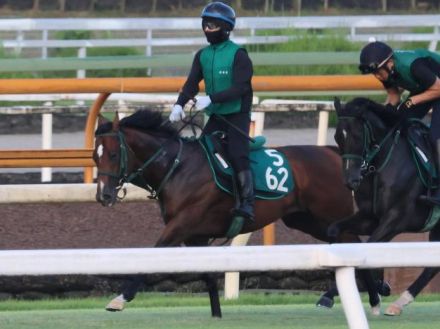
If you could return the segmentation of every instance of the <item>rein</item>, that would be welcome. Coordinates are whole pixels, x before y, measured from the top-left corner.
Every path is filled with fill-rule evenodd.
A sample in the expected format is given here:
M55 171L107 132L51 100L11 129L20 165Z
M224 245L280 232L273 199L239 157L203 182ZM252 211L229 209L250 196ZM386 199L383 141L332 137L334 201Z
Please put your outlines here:
M145 181L142 175L143 171L163 153L166 154L165 146L170 140L165 141L155 153L137 169L130 173L128 173L128 156L130 151L136 159L137 158L134 152L126 142L125 135L120 129L118 132L105 133L96 135L98 137L113 137L118 138L120 149L120 157L119 172L117 173L102 171L98 171L98 175L108 176L119 180L118 185L116 188L118 191L122 189L123 185L131 182L138 177L141 177L145 184L145 189L152 194L148 197L152 199L157 199L160 193L169 179L180 163L180 160L183 148L183 142L179 137L179 149L174 160L172 165L161 181L158 188L155 190L149 185ZM123 196L117 198L120 200L125 197L125 190Z
M399 127L401 123L400 121L391 128L390 130L378 144L377 142L371 124L367 120L363 119L363 148L362 155L346 153L342 155L342 159L358 159L362 161L361 170L361 174L362 178L374 173L380 173L386 166L389 162L396 146L399 141L401 135ZM393 138L392 144L387 153L384 161L377 169L375 165L371 164L378 154L383 148L386 142L391 139ZM373 178L372 211L373 214L377 214L378 177L376 174ZM357 118L355 117L345 116L338 119L347 120L352 120Z
M400 126L400 122L393 126L381 141L377 144L374 134L372 126L367 120L363 119L363 149L361 154L345 153L341 155L342 159L356 159L362 161L362 176L364 177L369 174L375 172L381 172L385 168L389 161L400 138L400 130L397 128ZM394 135L393 141L384 161L377 169L375 165L371 164L378 154L383 148L385 144ZM339 120L353 120L357 117L345 116L340 116Z

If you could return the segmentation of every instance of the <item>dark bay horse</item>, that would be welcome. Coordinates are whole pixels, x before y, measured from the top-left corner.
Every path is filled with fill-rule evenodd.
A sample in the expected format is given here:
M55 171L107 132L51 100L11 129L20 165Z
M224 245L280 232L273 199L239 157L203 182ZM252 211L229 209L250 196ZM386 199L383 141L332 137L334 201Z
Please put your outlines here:
M154 193L157 197L165 224L165 228L155 244L155 247L178 246L183 244L187 246L206 246L211 239L224 237L232 220L230 211L234 205L234 199L216 187L205 155L199 142L182 139L175 128L162 118L160 113L147 110L141 110L119 121L118 116L111 122L101 117L96 134L94 160L98 169L97 188L96 198L103 206L111 206L118 200L118 193L125 182L131 182ZM326 235L329 224L353 214L353 202L351 193L343 184L340 167L341 159L335 148L314 146L287 146L278 148L287 158L292 169L296 185L294 190L281 199L271 200L257 200L255 207L255 224L245 224L240 233L255 231L280 218L288 227L298 229L323 241L336 242ZM125 302L133 299L142 281L143 276L138 276L107 306L107 310L122 310ZM211 275L204 275L210 297L212 315L220 317L221 313L216 282ZM380 302L372 277L366 284L370 292L370 302L374 307ZM336 241L357 242L361 240L353 234L344 234Z
M353 191L359 211L352 216L329 227L329 235L334 237L341 232L349 232L356 234L369 236L368 242L387 242L402 232L418 232L430 230L429 241L440 241L440 225L434 223L430 227L426 227L427 221L431 214L431 208L418 200L419 196L427 190L425 184L419 177L417 173L419 169L414 162L412 153L406 138L401 136L407 134L407 122L403 122L392 125L388 124L389 120L385 107L365 98L357 98L342 106L339 101L335 101L335 106L338 117L335 139L342 153L343 163L343 173L345 182ZM396 315L401 313L403 306L408 305L438 272L438 268L426 268L416 280L386 311L386 315Z

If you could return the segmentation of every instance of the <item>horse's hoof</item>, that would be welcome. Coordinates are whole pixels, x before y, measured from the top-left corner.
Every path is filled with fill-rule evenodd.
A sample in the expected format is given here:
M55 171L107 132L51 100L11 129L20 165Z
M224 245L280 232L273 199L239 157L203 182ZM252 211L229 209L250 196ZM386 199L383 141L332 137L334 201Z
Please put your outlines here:
M377 287L378 293L382 296L390 296L391 292L391 288L388 282L379 280L378 282L377 280Z
M111 301L110 302L105 308L107 311L114 312L122 311L124 308L124 301L121 300L117 298L116 298Z
M402 312L402 308L395 304L390 304L384 313L384 315L390 316L394 316L401 315Z
M328 309L332 308L334 304L334 300L323 295L320 298L316 304L317 307L321 307L328 308Z
M381 310L380 305L379 303L378 305L374 306L371 307L371 314L375 316L379 316L381 314Z

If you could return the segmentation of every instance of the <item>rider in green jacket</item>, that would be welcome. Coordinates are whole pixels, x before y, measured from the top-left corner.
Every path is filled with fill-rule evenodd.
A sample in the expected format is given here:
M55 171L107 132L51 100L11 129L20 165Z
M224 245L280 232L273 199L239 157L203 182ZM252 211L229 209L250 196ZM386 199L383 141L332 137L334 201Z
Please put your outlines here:
M225 131L227 140L226 153L236 174L240 205L233 210L235 214L243 216L251 224L254 220L254 194L253 179L249 161L249 140L245 136L249 134L250 126L250 118L253 94L251 83L253 72L252 63L245 49L240 47L229 39L230 33L234 28L236 19L234 10L229 6L221 2L212 2L205 7L202 12L202 27L209 45L196 52L190 72L169 117L171 122L179 121L185 116L183 108L187 102L195 97L199 91L199 82L204 79L206 96L196 96L196 110L204 109L209 119L203 130L204 135L219 131Z
M387 92L387 102L386 109L397 121L404 117L422 118L432 109L430 132L430 139L433 146L437 170L440 166L440 56L436 53L423 49L411 50L394 50L384 42L373 42L366 45L361 51L359 68L362 74L372 74L382 82ZM422 195L420 199L431 204L440 205L440 187L431 195ZM409 97L401 103L401 95L404 90L409 91Z

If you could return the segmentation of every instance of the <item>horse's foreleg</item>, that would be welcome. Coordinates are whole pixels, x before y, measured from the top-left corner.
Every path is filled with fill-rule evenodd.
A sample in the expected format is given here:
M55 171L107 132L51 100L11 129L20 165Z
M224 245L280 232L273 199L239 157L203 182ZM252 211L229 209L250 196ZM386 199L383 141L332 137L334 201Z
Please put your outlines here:
M400 315L402 312L404 307L410 304L420 292L440 270L437 268L425 268L424 270L416 280L413 284L411 284L409 288L402 293L398 299L388 306L384 314L391 316Z
M371 271L369 270L358 270L357 272L360 278L364 283L368 293L369 297L369 301L371 308L371 313L374 315L380 315L380 305L381 301L378 289L378 286L374 279Z
M401 295L401 296L386 309L385 314L390 316L399 315L402 313L404 307L410 304L440 270L439 268L425 268L419 276ZM430 233L429 240L432 241L440 241L440 225L437 225Z
M134 299L142 284L144 279L147 276L141 275L134 275L136 276L131 276L129 281L124 287L122 293L110 301L105 310L114 312L123 310L126 302L129 302ZM181 244L182 240L181 238L176 238L180 235L176 234L171 234L172 230L167 226L157 242L155 247L177 246Z
M344 232L349 232L353 234L360 235L370 235L372 231L376 228L377 222L373 219L360 212L358 212L353 215L345 219L336 222L330 225L327 230L328 237L338 238Z
M216 317L221 318L222 316L218 288L217 284L217 280L215 276L211 274L202 274L202 280L206 283L209 295L210 301L211 311L212 317ZM207 246L207 239L196 240L194 239L190 241L185 241L185 245L190 246Z
M371 313L374 315L380 315L380 301L381 303L380 295L389 295L389 285L386 283L381 281L375 282L375 281L370 270L361 270L357 272L359 277L364 283L366 288L369 295L369 301L371 308ZM329 290L322 295L316 304L319 307L332 308L334 304L334 297L339 295L337 288L334 282L333 282Z
M206 283L210 299L211 312L212 316L212 317L216 317L221 318L222 316L220 302L219 295L216 278L213 275L209 274L203 274L203 279Z
M332 284L329 290L322 295L320 297L317 303L316 302L316 306L321 307L328 308L332 308L334 304L334 297L337 296L338 296L338 291L335 282L332 282Z
M122 293L113 299L107 304L106 309L108 311L114 312L123 310L126 302L133 300L141 285L143 281L144 276L137 275L131 277L129 282L125 286Z

